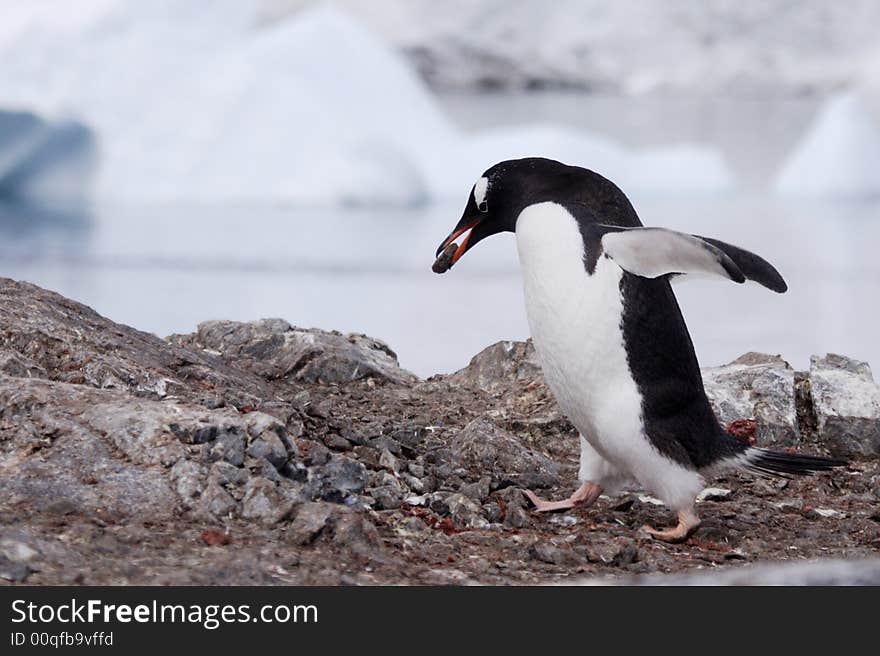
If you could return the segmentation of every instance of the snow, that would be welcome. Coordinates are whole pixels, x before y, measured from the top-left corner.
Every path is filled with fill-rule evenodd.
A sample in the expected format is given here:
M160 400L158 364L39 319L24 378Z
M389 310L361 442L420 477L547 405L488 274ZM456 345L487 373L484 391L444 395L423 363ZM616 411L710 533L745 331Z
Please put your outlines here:
M598 136L551 126L526 126L466 135L448 120L423 82L395 50L342 10L322 5L266 22L263 3L235 0L136 3L123 0L78 0L73 11L65 2L21 0L4 4L4 21L0 29L0 86L4 91L2 109L27 110L53 122L81 123L94 133L99 157L92 191L97 198L134 201L269 202L301 205L410 206L432 199L463 197L480 173L500 159L538 154L597 169L634 194L720 193L732 187L731 175L716 151L693 145L635 151ZM29 187L51 193L55 185L69 186L70 176L61 176L43 155L28 172Z
M846 198L862 198L880 195L880 126L869 113L857 93L847 92L835 96L828 100L810 128L784 164L778 176L775 187L780 195L801 195L813 197Z

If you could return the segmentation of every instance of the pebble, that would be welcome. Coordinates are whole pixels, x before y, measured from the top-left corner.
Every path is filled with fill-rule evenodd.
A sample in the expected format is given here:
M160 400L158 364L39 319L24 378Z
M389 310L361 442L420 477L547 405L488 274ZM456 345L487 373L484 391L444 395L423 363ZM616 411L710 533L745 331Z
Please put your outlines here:
M845 513L833 509L821 508L815 508L804 514L809 518L814 518L813 515L824 518L842 519L846 517Z
M696 500L697 502L710 501L723 501L729 499L733 493L730 489L711 487L703 490L698 494Z

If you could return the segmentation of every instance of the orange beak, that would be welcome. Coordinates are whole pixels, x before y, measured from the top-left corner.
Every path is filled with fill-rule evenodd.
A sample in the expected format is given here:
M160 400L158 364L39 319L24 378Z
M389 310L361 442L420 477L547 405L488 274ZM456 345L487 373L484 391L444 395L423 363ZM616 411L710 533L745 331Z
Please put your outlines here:
M452 258L451 263L453 265L457 262L464 253L467 247L471 235L471 231L480 221L475 221L467 225L452 232L441 245L437 251L438 255L463 234L467 233Z

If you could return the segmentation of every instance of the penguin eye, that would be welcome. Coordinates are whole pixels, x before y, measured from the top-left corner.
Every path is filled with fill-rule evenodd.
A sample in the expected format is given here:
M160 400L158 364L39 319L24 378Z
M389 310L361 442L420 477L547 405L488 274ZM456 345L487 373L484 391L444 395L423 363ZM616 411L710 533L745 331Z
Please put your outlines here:
M487 202L483 201L478 206L479 211L483 213L485 213L488 211L488 207Z

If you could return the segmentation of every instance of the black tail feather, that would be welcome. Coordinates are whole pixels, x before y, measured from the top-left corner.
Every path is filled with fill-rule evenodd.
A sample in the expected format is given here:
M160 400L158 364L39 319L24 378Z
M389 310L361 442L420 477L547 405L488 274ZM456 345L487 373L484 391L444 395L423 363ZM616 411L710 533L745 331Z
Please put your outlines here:
M768 476L789 477L796 475L808 475L816 472L823 471L846 465L846 461L837 459L794 453L781 452L758 448L751 448L746 451L744 466L755 473Z

